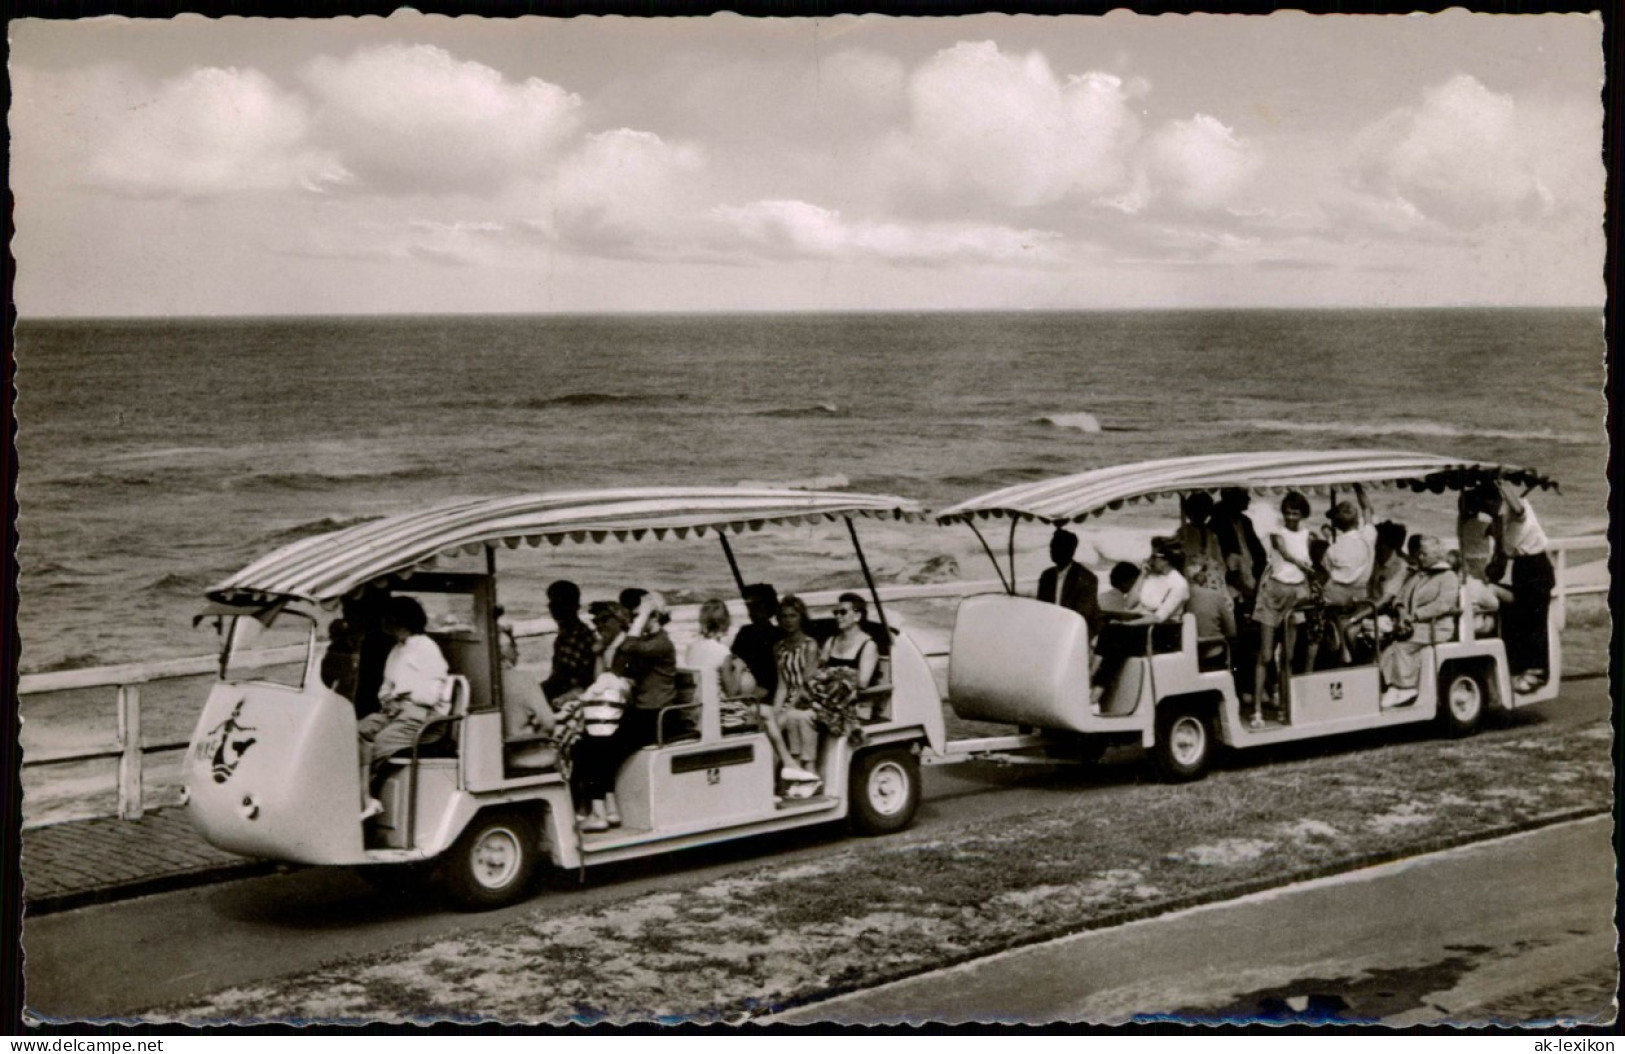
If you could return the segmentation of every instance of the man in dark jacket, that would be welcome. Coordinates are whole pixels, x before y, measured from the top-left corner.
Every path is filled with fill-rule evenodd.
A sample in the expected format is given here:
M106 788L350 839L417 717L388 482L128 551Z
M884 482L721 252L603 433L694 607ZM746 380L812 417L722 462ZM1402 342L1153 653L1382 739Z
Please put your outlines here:
M1099 631L1101 619L1098 597L1098 580L1096 575L1074 559L1078 544L1076 535L1064 529L1057 529L1050 542L1050 554L1053 565L1042 572L1039 580L1037 599L1077 611L1085 619L1092 637Z

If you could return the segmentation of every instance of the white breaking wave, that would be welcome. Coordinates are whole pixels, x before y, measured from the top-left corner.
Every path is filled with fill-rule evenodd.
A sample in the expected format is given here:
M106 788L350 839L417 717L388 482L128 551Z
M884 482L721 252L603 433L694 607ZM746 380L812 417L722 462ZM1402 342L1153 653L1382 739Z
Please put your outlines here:
M1323 433L1360 436L1414 435L1441 438L1485 438L1558 443L1568 445L1600 442L1603 438L1545 430L1512 430L1465 428L1435 422L1421 421L1332 422L1302 422L1255 420L1230 422L1236 427L1258 431L1301 433Z
M1077 412L1066 414L1046 415L1037 419L1038 423L1046 424L1057 427L1074 429L1088 433L1098 433L1103 430L1097 417L1091 413L1085 412Z

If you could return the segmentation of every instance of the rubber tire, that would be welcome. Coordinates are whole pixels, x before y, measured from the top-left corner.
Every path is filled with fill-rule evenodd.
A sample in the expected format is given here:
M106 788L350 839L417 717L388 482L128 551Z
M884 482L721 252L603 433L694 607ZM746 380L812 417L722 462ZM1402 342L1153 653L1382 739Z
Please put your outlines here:
M1205 776L1216 746L1211 719L1195 707L1188 704L1174 704L1160 708L1157 714L1153 755L1158 772L1165 781L1175 783L1195 781ZM1194 755L1185 748L1185 739L1177 747L1174 741L1177 734L1183 737L1197 736Z
M540 846L536 826L532 820L516 812L496 810L478 814L459 838L442 863L441 869L449 895L460 908L473 911L491 910L516 902L527 894L539 862ZM495 860L501 865L500 874L493 878L483 874L491 866L493 852L503 854Z
M1448 735L1462 737L1470 735L1477 731L1485 716L1488 697L1482 676L1478 671L1458 667L1453 669L1449 678L1440 684L1438 721ZM1463 712L1459 712L1456 703L1461 703Z
M849 779L850 813L853 827L861 834L874 836L895 833L908 827L914 818L921 796L920 768L917 756L909 748L881 748L860 753L853 761Z

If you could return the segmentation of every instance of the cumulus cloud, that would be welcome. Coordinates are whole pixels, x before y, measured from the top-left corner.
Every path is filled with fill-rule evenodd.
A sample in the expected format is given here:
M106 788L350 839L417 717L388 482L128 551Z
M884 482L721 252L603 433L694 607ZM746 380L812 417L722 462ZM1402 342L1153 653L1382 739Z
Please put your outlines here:
M748 245L769 256L822 259L872 259L919 264L995 262L1049 263L1059 259L1058 233L969 223L908 225L884 222L855 222L844 219L839 212L801 201L768 199L737 207L719 207L714 214Z
M651 132L622 128L589 136L580 149L560 162L552 193L551 212L558 235L580 249L617 255L667 255L690 234L698 219L699 182L705 168L705 154L693 145L668 142Z
M1533 148L1542 137L1512 96L1491 91L1473 77L1463 73L1427 91L1419 105L1397 109L1365 128L1355 140L1349 173L1354 188L1390 202L1396 217L1434 220L1453 228L1469 228L1511 217L1537 215L1553 208L1553 194L1537 174L1541 158Z
M1239 139L1231 128L1207 114L1197 114L1193 119L1166 123L1152 137L1147 149L1147 165L1153 181L1184 207L1200 210L1214 209L1228 203L1238 191L1244 190L1262 166L1262 157L1253 146Z
M364 49L340 60L322 56L307 67L304 79L316 95L315 134L341 151L345 167L370 189L401 192L488 191L521 177L536 176L578 124L581 99L559 86L534 77L517 84L483 63L458 60L440 47L391 45Z
M207 196L248 189L272 189L339 180L345 175L334 159L309 145L309 111L300 98L283 90L256 70L206 67L166 80L148 92L126 81L124 85L137 91L119 102L116 121L88 158L85 176L90 183L133 195ZM112 109L112 99L100 99L95 104Z
M1091 197L1110 193L1127 184L1130 177L1128 155L1140 136L1139 121L1128 106L1128 93L1118 77L1096 71L1061 80L1038 51L1019 57L1002 53L992 41L962 42L931 57L908 81L910 116L906 150L915 160L920 178L940 189L970 188L996 204L1026 207L1050 204L1072 195Z

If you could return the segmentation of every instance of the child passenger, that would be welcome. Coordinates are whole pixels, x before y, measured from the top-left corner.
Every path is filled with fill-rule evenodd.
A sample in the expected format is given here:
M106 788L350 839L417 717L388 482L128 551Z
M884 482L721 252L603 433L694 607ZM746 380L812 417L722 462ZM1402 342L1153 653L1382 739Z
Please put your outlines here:
M1309 577L1314 571L1309 548L1310 532L1302 523L1310 512L1309 502L1300 492L1292 491L1285 494L1280 506L1282 524L1270 531L1267 539L1268 563L1258 592L1252 618L1260 626L1260 647L1256 658L1254 706L1250 726L1259 729L1263 724L1261 709L1268 677L1268 664L1274 652L1277 628L1288 622L1296 605L1310 596Z

